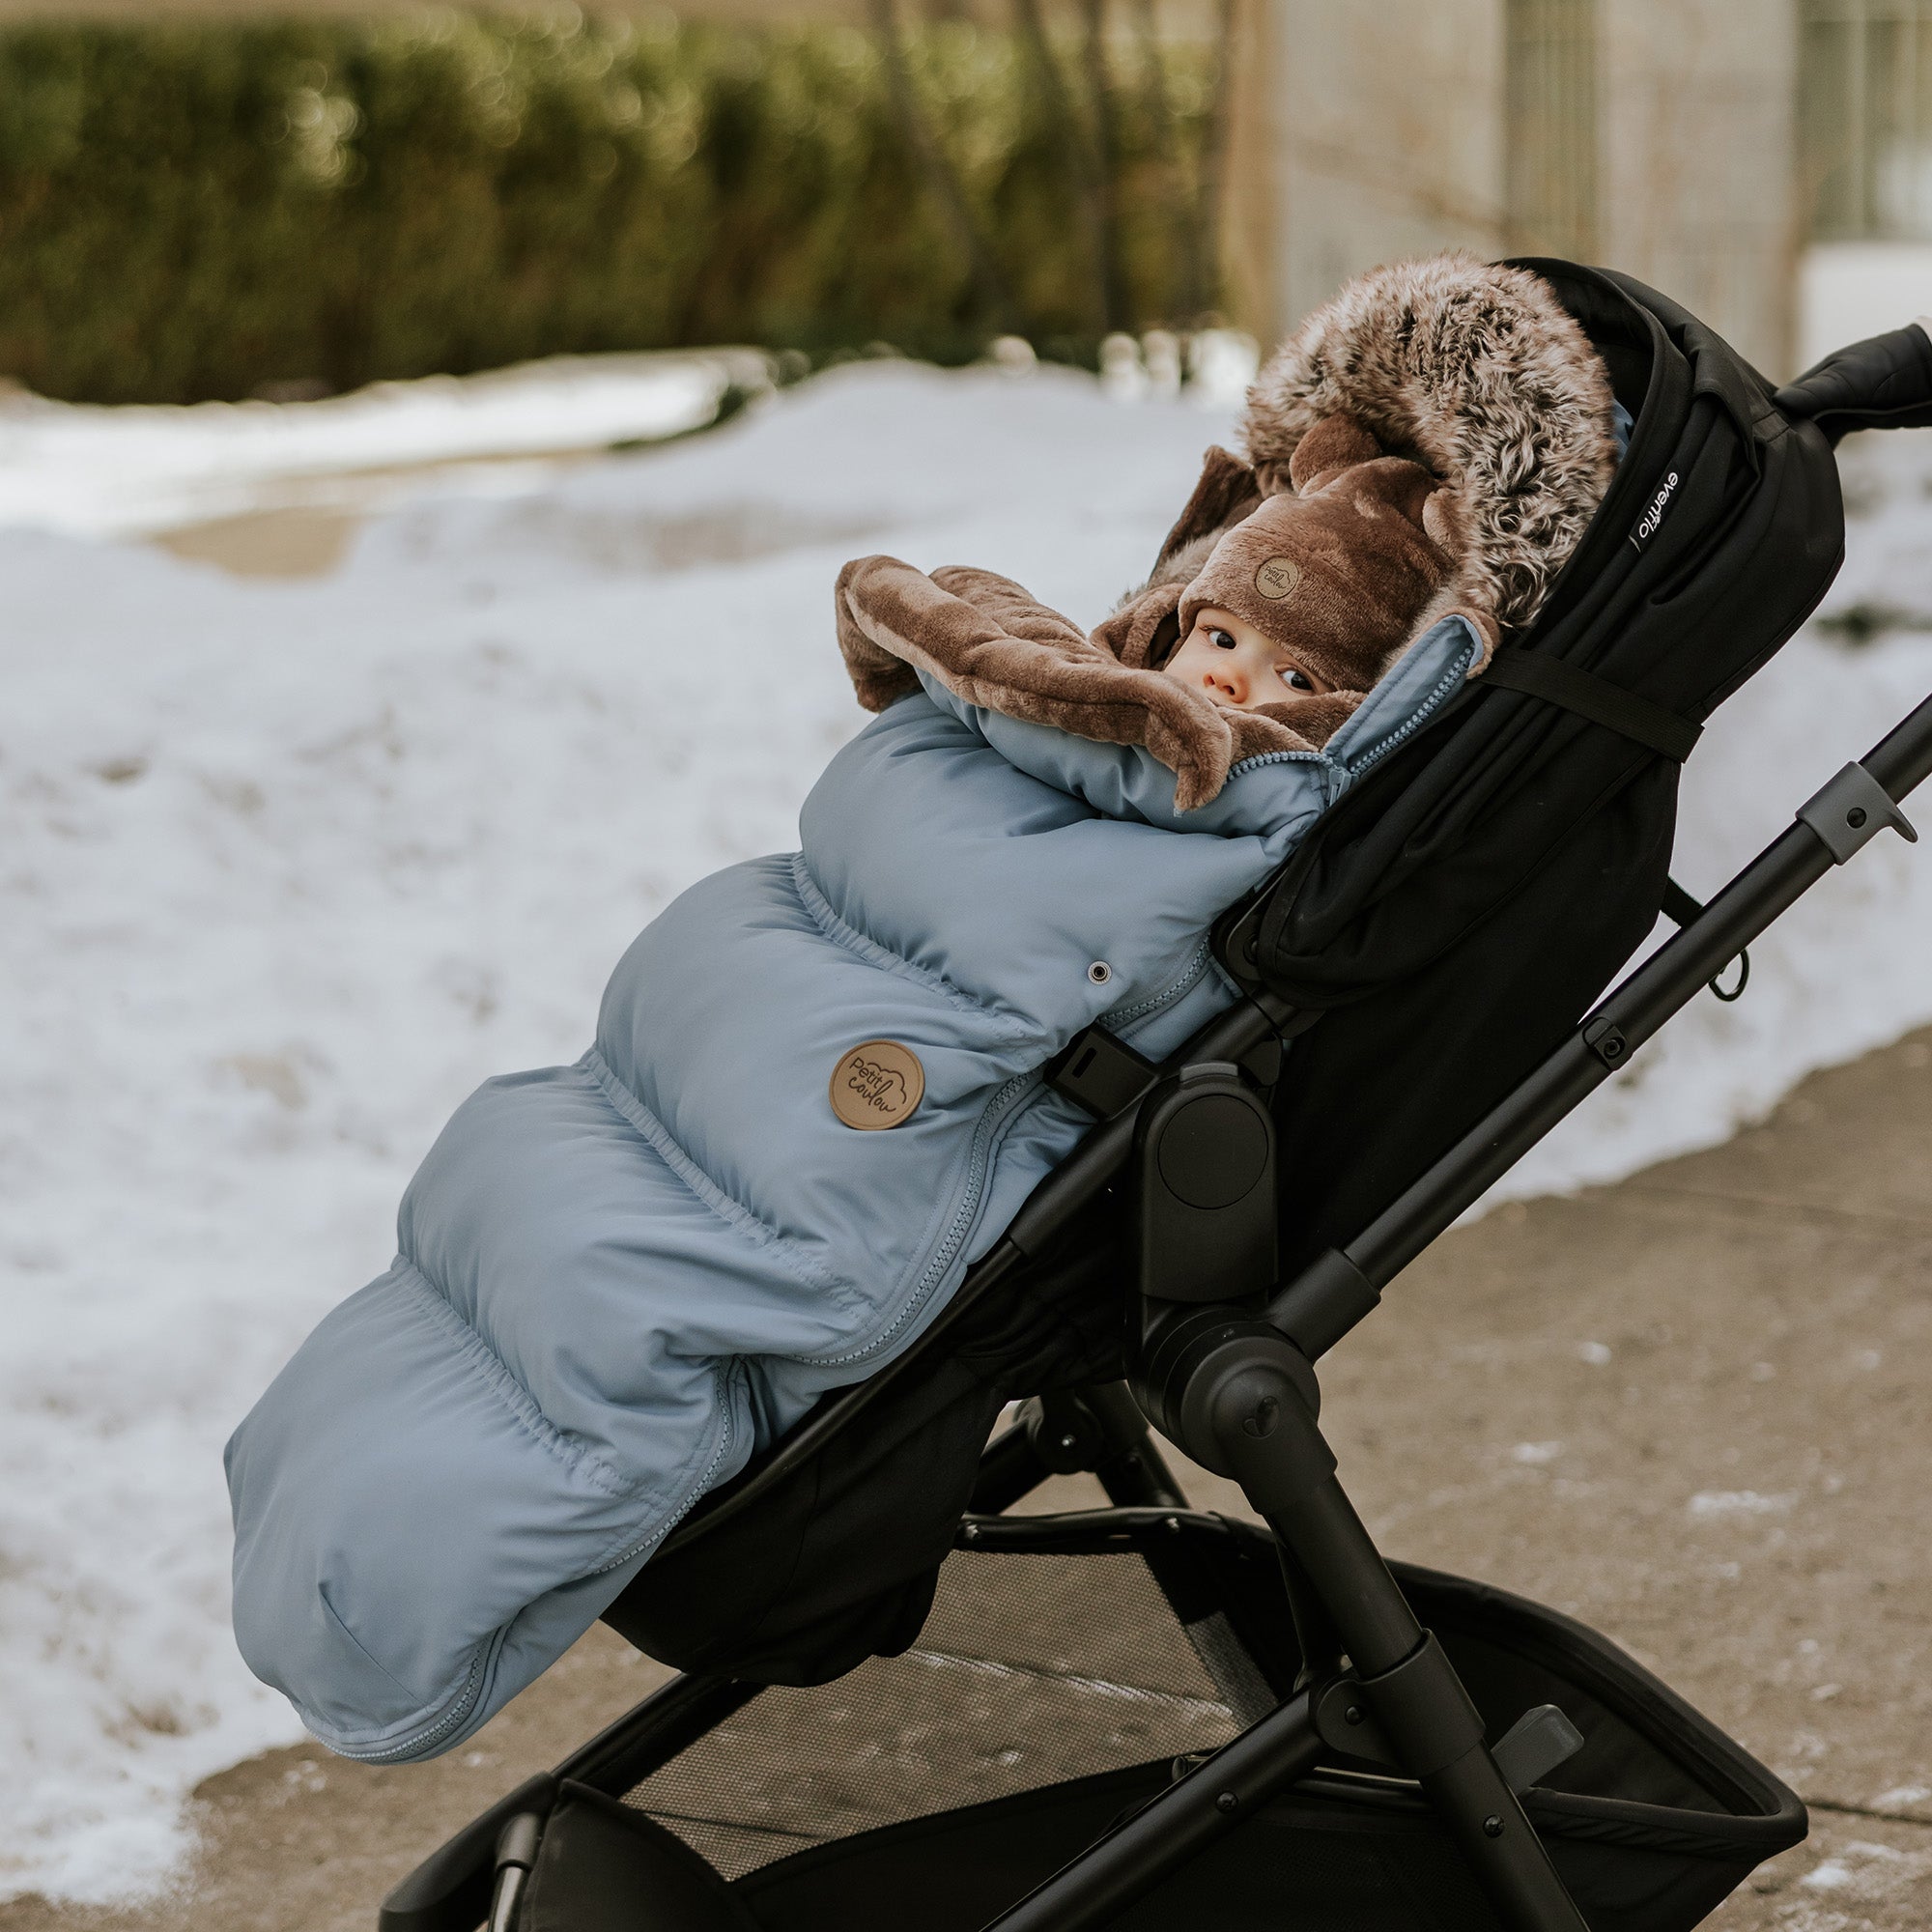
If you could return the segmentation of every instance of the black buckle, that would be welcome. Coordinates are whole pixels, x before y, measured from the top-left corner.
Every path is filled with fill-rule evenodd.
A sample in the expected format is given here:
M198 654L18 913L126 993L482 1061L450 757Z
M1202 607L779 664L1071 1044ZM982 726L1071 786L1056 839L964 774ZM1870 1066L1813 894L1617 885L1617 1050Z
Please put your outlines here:
M1152 1063L1096 1023L1080 1032L1045 1067L1046 1084L1101 1120L1112 1119L1131 1106L1151 1087L1157 1070Z

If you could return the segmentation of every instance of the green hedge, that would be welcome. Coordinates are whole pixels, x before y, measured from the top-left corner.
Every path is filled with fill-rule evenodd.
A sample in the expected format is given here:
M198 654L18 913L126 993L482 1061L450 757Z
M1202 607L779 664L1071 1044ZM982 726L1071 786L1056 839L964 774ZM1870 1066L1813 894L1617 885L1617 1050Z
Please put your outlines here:
M466 371L548 354L751 341L823 356L878 341L949 361L976 355L991 333L1015 325L1053 354L1080 355L1109 323L1184 322L1211 293L1189 263L1209 110L1208 58L1189 49L1116 51L1113 112L1081 116L1084 174L1064 115L1075 50L1062 48L1057 84L1022 41L959 25L922 29L904 43L918 121L910 123L878 41L849 28L773 32L587 22L574 12L549 19L440 11L402 20L26 25L0 31L0 371L48 396L103 401L239 397L273 384L316 379L335 388L435 371ZM1111 128L1116 274L1108 302L1096 259L1094 128ZM973 215L966 228L936 184L930 150L942 153ZM983 238L994 272L975 271L967 228Z

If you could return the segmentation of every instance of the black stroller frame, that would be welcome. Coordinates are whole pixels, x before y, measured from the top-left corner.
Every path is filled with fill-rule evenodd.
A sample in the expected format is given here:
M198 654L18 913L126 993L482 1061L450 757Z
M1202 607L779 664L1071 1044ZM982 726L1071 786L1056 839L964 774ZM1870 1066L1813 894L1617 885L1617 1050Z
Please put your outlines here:
M1932 771L1932 697L1861 758L1844 766L1706 907L1676 895L1681 929L1596 1004L1514 1089L1353 1236L1279 1277L1276 1122L1268 1101L1287 1041L1319 1017L1273 990L1252 967L1267 889L1221 922L1216 954L1246 993L1165 1065L1151 1065L1096 1026L1073 1041L1048 1076L1097 1117L1084 1143L1037 1190L920 1343L890 1370L828 1401L750 1472L678 1527L666 1553L713 1537L859 1421L887 1389L940 1353L968 1311L1025 1274L1108 1189L1129 1207L1132 1265L1125 1381L1037 1397L984 1453L959 1538L967 1546L1011 1535L1001 1513L1053 1471L1095 1471L1115 1509L1094 1515L1124 1536L1187 1507L1147 1422L1207 1468L1236 1480L1277 1545L1302 1663L1293 1690L1219 1748L1203 1754L987 1926L986 1932L1074 1932L1112 1923L1154 1887L1336 1754L1409 1778L1452 1839L1504 1932L1587 1932L1521 1797L1583 1742L1560 1708L1545 1703L1493 1738L1443 1644L1424 1625L1345 1493L1320 1423L1319 1360L1378 1305L1383 1290L1527 1151L1613 1073L1806 891L1889 828L1915 838L1899 805ZM546 1776L514 1791L405 1881L384 1906L383 1932L510 1932L559 1779L619 1794L759 1694L758 1684L700 1674L678 1679ZM1785 413L1834 428L1932 419L1932 344L1917 327L1847 351L1776 397ZM1535 677L1513 686L1641 742L1659 727L1598 679L1535 690Z

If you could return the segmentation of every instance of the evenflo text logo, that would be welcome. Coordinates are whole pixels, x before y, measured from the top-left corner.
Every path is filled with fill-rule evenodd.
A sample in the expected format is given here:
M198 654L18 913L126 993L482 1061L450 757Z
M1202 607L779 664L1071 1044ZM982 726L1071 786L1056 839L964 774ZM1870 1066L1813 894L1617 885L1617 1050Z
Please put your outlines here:
M1640 551L1644 545L1656 532L1679 481L1679 473L1673 470L1669 472L1632 532L1630 541Z

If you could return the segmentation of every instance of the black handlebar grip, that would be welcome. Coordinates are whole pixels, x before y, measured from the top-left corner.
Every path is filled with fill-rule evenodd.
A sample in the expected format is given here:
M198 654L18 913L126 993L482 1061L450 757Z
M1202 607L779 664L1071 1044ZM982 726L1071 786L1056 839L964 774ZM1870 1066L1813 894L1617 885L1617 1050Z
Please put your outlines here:
M1837 350L1776 393L1776 405L1787 418L1815 421L1833 445L1853 429L1932 427L1932 317Z

